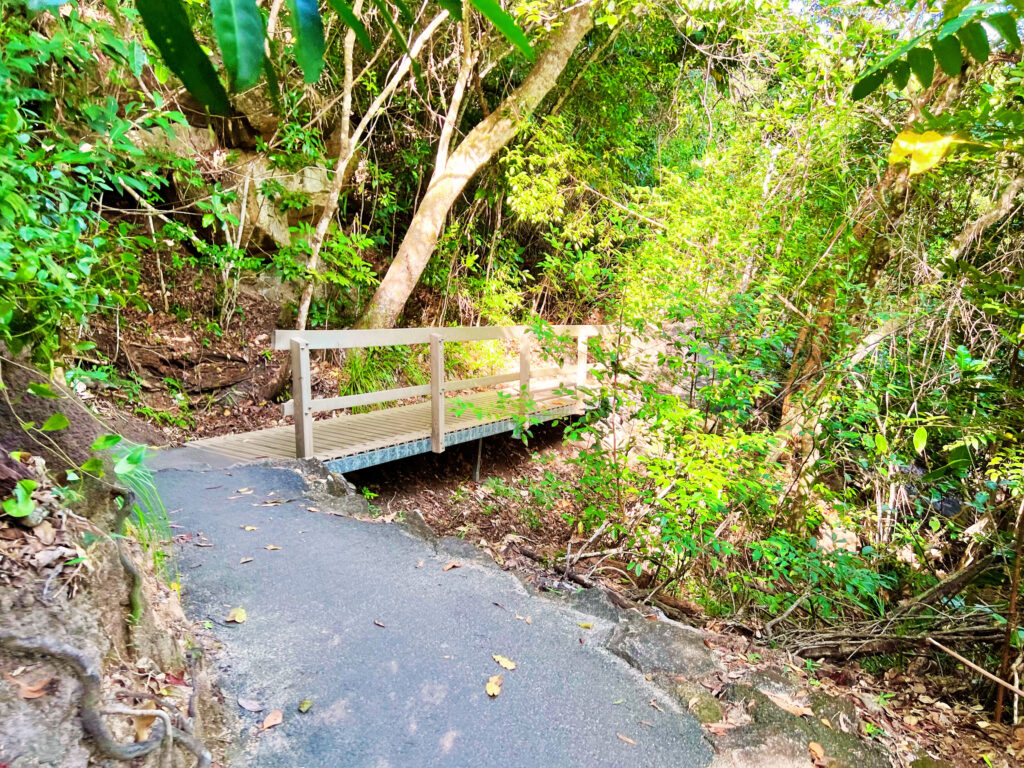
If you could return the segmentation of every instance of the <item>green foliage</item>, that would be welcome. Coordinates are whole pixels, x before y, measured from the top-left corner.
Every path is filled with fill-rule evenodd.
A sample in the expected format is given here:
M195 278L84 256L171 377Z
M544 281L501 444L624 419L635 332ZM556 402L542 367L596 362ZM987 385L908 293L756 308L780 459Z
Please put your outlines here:
M150 109L135 101L122 105L94 89L100 77L95 51L100 48L114 64L103 76L116 80L136 77L146 57L136 42L124 42L111 26L83 19L75 10L54 20L48 35L34 29L18 14L4 14L0 53L0 103L6 116L0 129L0 339L13 353L30 346L38 361L44 361L62 344L62 331L71 323L83 323L91 313L131 302L138 279L138 238L127 224L104 221L97 209L102 196L131 193L146 196L163 182L153 166L128 138L129 130L138 126L170 130L173 123L183 121L181 113ZM63 90L60 98L46 89L56 71Z

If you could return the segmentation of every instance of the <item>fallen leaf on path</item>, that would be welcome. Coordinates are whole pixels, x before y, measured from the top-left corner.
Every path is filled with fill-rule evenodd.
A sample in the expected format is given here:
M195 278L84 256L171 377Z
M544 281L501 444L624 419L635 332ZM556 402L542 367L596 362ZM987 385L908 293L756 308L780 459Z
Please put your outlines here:
M312 700L307 698L303 700L298 706L298 711L303 714L307 712L312 708L313 704Z
M156 719L155 715L150 716L137 716L133 717L133 721L135 733L135 742L144 742L149 736L151 728ZM152 700L148 700L141 703L138 708L144 710L154 710L157 706Z
M442 570L446 572L455 568L458 568L462 566L462 562L451 561L443 566Z
M492 657L501 667L507 670L513 670L517 667L516 663L505 657L497 654L493 654Z
M593 622L579 622L578 625L580 628L587 629L592 629L594 625Z
M809 749L812 756L815 760L822 760L825 756L825 752L823 746L817 742L809 742Z
M424 561L420 559L415 567L418 568L422 568L424 564Z
M244 557L240 559L240 564L245 564L253 561L253 557Z
M639 723L641 725L652 728L655 726L652 722L644 720L640 720Z
M736 726L736 724L723 722L717 723L705 724L705 729L714 735L719 736L725 735L728 731Z
M813 716L814 713L812 709L795 701L786 695L766 691L762 691L768 698L780 708L798 717L805 716Z
M258 713L263 711L265 707L259 702L255 700L238 697L237 701L238 705L249 712Z
M664 709L659 705L655 699L652 699L649 703L650 706L660 712L664 712Z
M231 622L240 624L245 622L247 618L246 610L242 607L236 607L230 611L225 621L227 622Z
M250 494L254 492L251 488L245 487L246 488L241 488L236 490L236 493L245 494Z
M283 721L283 714L281 710L277 709L270 711L264 720L261 726L262 730L267 730L281 724Z
M622 741L630 745L636 746L635 741L629 737L621 733L616 733L617 737Z
M528 625L532 625L532 616L522 616L516 613L515 618L518 620L522 620Z
M18 688L18 694L21 699L35 699L43 696L47 693L45 689L51 681L52 678L46 678L35 683L29 683L21 681L14 677L5 674L4 678Z
M274 545L271 544L264 547L264 549L268 550L273 551L281 550L281 547Z
M320 511L318 508L314 507L307 507L307 509L308 511L316 513Z
M244 526L240 526L246 531L254 531L259 529L255 526L248 525Z
M374 620L373 623L377 626L381 628L385 628L385 626L382 622L378 620Z
M495 675L490 677L485 687L485 690L488 696L492 697L496 697L500 694L503 681L503 675Z

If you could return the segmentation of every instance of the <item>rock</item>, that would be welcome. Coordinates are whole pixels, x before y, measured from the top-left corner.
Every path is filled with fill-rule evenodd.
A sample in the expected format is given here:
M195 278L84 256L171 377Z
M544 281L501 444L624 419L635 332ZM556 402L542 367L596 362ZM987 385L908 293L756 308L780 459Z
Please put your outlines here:
M586 589L582 588L576 588L561 594L549 592L545 595L555 601L565 603L577 611L609 621L613 623L617 623L626 616L623 610L614 604L606 592L599 588Z
M619 623L608 643L608 649L645 674L660 673L683 676L694 680L719 671L720 667L709 648L704 644L704 634L699 630L666 621L651 621L638 616Z
M844 731L841 722L825 724L817 712L813 716L797 716L779 706L761 690L749 684L734 685L727 694L728 701L741 704L752 719L750 725L724 731L715 741L719 756L713 764L713 768L770 768L786 766L812 766L809 746L813 741L821 745L831 768L889 768L891 763L881 750L860 739L856 723L846 723L851 732ZM789 698L797 698L795 692L789 691Z
M706 688L699 684L688 681L684 681L670 685L666 685L678 699L681 705L688 710L704 725L721 722L725 715L722 705Z

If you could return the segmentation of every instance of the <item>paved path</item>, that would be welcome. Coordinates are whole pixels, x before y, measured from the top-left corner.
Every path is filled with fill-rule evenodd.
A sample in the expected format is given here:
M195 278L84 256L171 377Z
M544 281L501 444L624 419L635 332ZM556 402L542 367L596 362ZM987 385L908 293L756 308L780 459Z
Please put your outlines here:
M230 703L240 696L284 712L283 724L261 734L255 729L260 717L238 709L244 723L239 753L230 765L264 768L398 768L406 766L471 766L533 768L628 766L687 768L707 765L712 754L696 722L632 668L603 648L614 624L531 593L514 576L480 560L461 542L435 544L407 533L400 527L327 514L322 500L311 500L303 478L295 471L262 465L205 471L167 468L157 473L157 485L177 533L195 534L179 548L180 579L187 613L196 621L209 620L224 649L214 660ZM484 691L489 676L504 674L502 693L493 700ZM236 626L222 621L235 605L247 609L247 622ZM518 664L513 672L499 669L491 654L502 654ZM306 715L296 710L307 697L314 705ZM442 568L453 559L464 565L444 572ZM273 499L288 499L278 506L260 506Z

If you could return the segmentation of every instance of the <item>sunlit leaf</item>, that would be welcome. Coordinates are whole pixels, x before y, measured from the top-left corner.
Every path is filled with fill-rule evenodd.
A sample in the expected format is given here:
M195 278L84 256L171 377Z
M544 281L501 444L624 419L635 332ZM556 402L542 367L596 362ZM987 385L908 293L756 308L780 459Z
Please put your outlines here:
M932 49L934 53L935 57L944 73L952 77L957 76L960 72L963 62L959 41L954 37L950 36L935 40L932 44Z
M62 430L69 426L70 422L64 414L58 412L51 415L46 421L40 429L47 432Z
M908 52L907 57L907 61L912 71L923 88L929 88L933 82L935 62L934 55L930 49L923 47L916 47Z
M914 450L921 455L926 445L928 435L926 427L921 426L916 429L913 438L913 444Z
M957 34L964 47L978 63L982 63L987 60L991 52L987 34L981 24L973 22L964 26Z
M512 17L494 0L470 0L471 4L500 31L505 38L532 62L534 54L527 37L517 25Z
M501 689L503 682L503 676L499 674L490 677L485 687L485 690L488 696L492 697L496 697L501 693Z
M894 140L889 157L889 164L895 164L910 158L910 173L914 175L926 172L937 165L943 158L952 145L963 142L955 137L941 134L935 131L928 131L919 134L913 131L903 131Z

